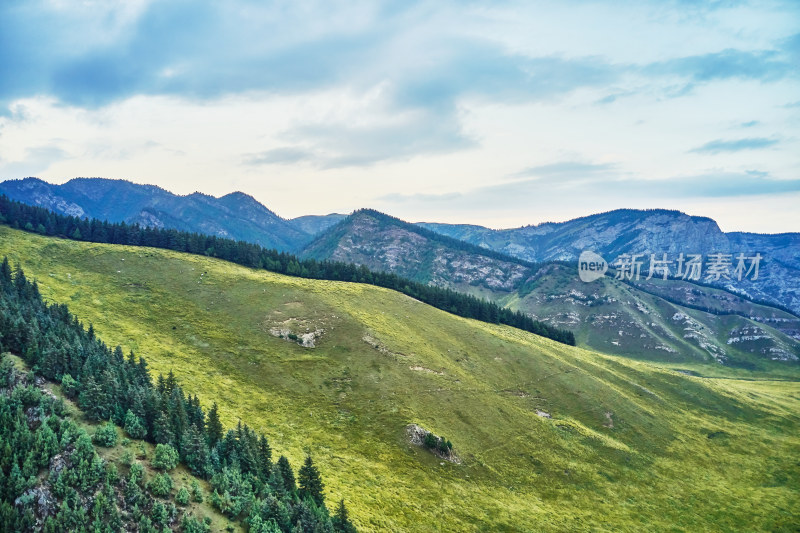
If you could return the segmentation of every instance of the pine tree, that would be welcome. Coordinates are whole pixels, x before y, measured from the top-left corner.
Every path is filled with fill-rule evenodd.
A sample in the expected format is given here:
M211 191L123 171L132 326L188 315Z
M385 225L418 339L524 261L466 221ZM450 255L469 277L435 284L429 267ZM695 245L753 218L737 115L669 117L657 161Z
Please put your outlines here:
M10 287L12 283L12 270L9 262L7 257L4 257L2 264L0 267L0 279L4 286Z
M207 429L206 429L208 437L209 447L212 449L223 436L223 428L219 416L217 404L214 402L211 409L208 413L207 418Z
M167 415L164 411L161 411L158 416L154 424L153 437L156 443L165 444L173 444L175 440L175 436L171 429Z
M296 490L296 483L294 474L288 460L285 456L281 456L278 461L277 466L283 481L283 485L286 491L290 494L294 493Z
M203 477L210 471L209 456L209 450L205 439L201 432L194 426L190 426L183 436L181 445L181 449L183 456L185 462L192 472Z
M272 451L267 439L262 434L259 439L258 448L258 454L259 472L262 477L268 477L272 464Z
M324 487L319 471L313 463L311 456L307 454L303 467L300 468L299 473L300 496L303 498L308 498L312 500L318 505L322 505L324 501L323 491Z
M339 503L332 519L332 524L336 533L356 533L356 529L350 520L348 511L342 498Z
M136 439L142 439L146 437L147 431L139 417L137 416L129 409L125 415L124 424L124 428L130 437Z

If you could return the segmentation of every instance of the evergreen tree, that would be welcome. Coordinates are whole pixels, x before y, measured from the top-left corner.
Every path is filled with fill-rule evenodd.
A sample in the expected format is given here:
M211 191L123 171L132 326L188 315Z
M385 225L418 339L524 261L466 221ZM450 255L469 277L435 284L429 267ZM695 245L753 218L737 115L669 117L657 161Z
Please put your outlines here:
M157 444L155 448L155 454L152 463L153 467L159 470L166 471L172 470L177 466L179 459L178 453L170 444Z
M126 432L131 438L138 439L142 439L146 437L147 431L141 420L129 409L125 415L124 424L124 428Z
M177 504L184 506L189 503L189 492L185 487L181 487L181 489L176 493L175 500Z
M287 458L282 455L279 459L277 464L279 473L280 473L283 483L284 488L289 494L293 494L296 490L296 483L294 474Z
M175 441L175 436L170 425L167 413L164 411L160 411L154 424L153 437L156 443L173 445Z
M96 431L93 438L94 442L103 447L112 447L116 445L117 437L116 426L110 421L99 427Z
M222 439L223 433L223 427L220 420L216 402L214 402L207 416L207 431L209 447L212 448Z
M300 494L301 498L307 498L312 500L318 505L322 505L324 501L323 491L324 487L320 474L310 455L306 455L304 464L299 471L299 478Z
M332 519L332 524L336 533L355 533L356 529L350 520L343 498L339 503Z

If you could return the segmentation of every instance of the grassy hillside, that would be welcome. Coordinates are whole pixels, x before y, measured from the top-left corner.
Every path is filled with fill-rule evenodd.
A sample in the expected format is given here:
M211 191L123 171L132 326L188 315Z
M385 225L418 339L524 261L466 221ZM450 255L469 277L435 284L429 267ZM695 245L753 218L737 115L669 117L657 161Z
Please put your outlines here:
M329 500L347 499L356 524L365 531L576 530L672 530L795 530L800 512L800 382L789 380L763 380L691 377L643 363L568 347L518 330L455 317L394 292L370 286L286 277L206 258L158 250L57 240L0 227L0 252L21 263L29 277L37 278L43 296L66 304L83 320L92 322L101 338L145 355L154 372L176 371L188 393L197 393L206 406L217 400L227 425L240 419L273 438L295 465L310 445L326 481ZM407 442L405 427L414 422L451 440L462 464L447 463ZM287 337L314 332L314 348L302 346Z

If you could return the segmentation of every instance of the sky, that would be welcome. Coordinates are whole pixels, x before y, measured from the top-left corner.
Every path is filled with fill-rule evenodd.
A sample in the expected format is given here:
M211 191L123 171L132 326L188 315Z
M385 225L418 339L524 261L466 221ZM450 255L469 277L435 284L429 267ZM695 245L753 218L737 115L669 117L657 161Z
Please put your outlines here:
M179 0L70 1L4 0L0 4L0 180L35 176L57 184L75 177L106 177L158 185L177 194L247 192L285 218L372 207L407 220L479 224L496 228L559 221L618 208L666 208L714 218L724 231L800 232L800 4L797 0L509 1L292 2Z

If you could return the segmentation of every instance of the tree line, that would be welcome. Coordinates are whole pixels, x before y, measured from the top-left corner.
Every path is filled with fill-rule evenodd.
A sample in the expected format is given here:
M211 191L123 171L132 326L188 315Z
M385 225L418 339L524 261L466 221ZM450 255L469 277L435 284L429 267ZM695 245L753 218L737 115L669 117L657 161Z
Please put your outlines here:
M29 490L36 486L39 470L50 465L51 484L61 503L58 514L42 526L45 531L73 530L117 531L122 519L134 517L140 531L160 531L169 521L169 510L159 498L170 495L173 483L168 473L181 460L196 476L209 480L212 490L211 503L229 518L246 522L251 532L355 532L342 500L333 516L326 506L322 476L309 454L296 475L284 455L275 462L269 440L242 423L224 432L216 404L206 413L197 397L185 394L172 372L152 382L145 358L124 354L119 345L112 350L96 336L91 324L87 330L65 305L44 303L36 282L29 281L19 267L12 269L6 257L0 265L0 352L18 353L36 375L61 383L64 395L75 400L89 419L119 426L132 438L144 439L157 445L153 466L164 471L145 484L143 470L132 465L127 477L112 473L93 452L91 441L57 418L47 418L58 409L35 390L22 389L0 403L0 530L32 530L31 505L19 505L20 499L32 501L37 495ZM115 444L116 430L109 424L95 432L95 443L106 446ZM54 472L52 459L67 449L72 467ZM30 431L30 407L41 409L41 434ZM5 359L0 367L0 391L8 386L10 369ZM205 524L192 518L182 529L201 532ZM111 504L120 493L122 513ZM178 492L177 501L188 501L188 494ZM95 519L101 528L88 527Z
M492 302L452 290L409 280L392 273L371 271L362 265L331 261L303 260L289 253L264 248L256 244L213 236L170 229L161 229L61 215L46 209L11 200L5 195L0 195L0 222L14 228L46 235L92 242L153 247L218 258L245 266L303 278L363 283L391 289L453 314L486 322L503 324L534 333L568 345L576 345L572 331L560 329L534 319L523 313L502 307Z

